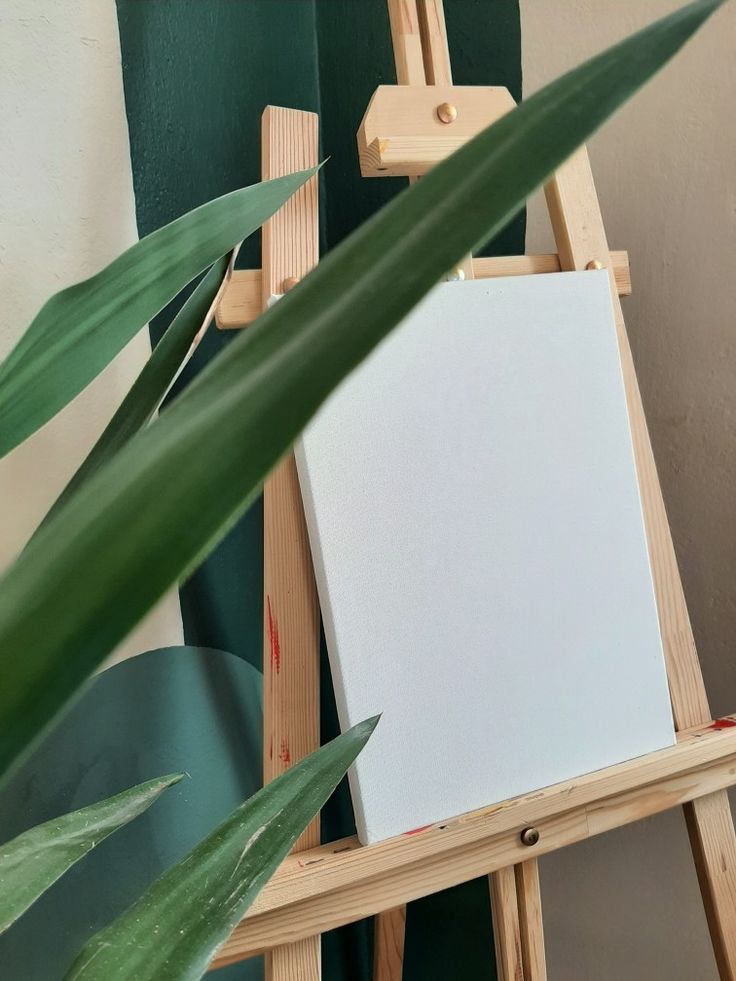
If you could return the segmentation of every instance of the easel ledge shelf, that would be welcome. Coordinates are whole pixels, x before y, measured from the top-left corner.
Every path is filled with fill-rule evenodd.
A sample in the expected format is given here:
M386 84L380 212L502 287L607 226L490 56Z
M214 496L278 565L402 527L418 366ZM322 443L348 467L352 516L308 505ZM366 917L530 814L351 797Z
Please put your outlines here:
M288 857L221 950L212 967L220 967L286 943L347 924L454 885L602 833L725 788L736 782L736 716L730 716L679 734L676 746L578 778L374 845L361 846L354 837L309 849ZM531 827L539 833L538 843L531 847L522 843L521 834Z

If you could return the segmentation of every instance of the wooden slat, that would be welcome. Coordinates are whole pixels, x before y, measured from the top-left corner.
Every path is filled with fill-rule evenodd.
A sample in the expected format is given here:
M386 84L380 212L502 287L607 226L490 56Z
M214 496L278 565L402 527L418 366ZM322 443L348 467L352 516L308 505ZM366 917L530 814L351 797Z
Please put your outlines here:
M500 86L382 86L377 88L369 104L357 134L358 150L362 176L417 176L424 173L514 107L515 103L507 89ZM444 102L452 103L457 109L457 117L453 123L444 123L438 118L437 107Z
M507 867L491 874L490 878L491 901L496 962L496 973L499 981L524 981L518 903L514 867Z
M264 489L264 780L269 781L319 746L319 610L294 458L290 453L267 480ZM282 293L286 279L303 277L318 261L318 222L317 183L314 179L298 191L263 228L261 292L261 306L265 306L271 293ZM265 180L317 165L318 156L317 115L310 113L268 106L262 116L262 176ZM268 981L320 981L320 936L315 935L270 950L265 961ZM320 844L318 817L298 840L296 850Z
M611 273L612 297L634 448L674 718L676 729L685 729L708 720L710 712L647 428L630 348L614 278ZM702 800L685 808L697 871L721 978L736 979L736 837L726 792L719 792L710 801ZM607 241L587 154L583 147L559 170L545 190L562 269L583 269L594 259L611 268Z
M260 314L262 306L261 270L234 270L216 312L218 329L239 329L246 326ZM553 273L560 271L560 263L558 254L491 257L474 257L473 262L474 278L478 279L495 277ZM618 292L620 296L630 295L632 290L628 255L626 251L612 251L611 256L612 266Z
M274 944L301 939L316 931L325 931L545 853L719 791L736 783L736 725L702 726L680 735L676 746L430 827L420 834L403 836L362 848L355 839L345 839L287 858L220 952L213 966L221 966L254 954ZM520 844L519 831L529 824L540 830L540 843L530 848Z
M387 0L397 81L398 85L426 85L425 59L417 4L417 0ZM374 981L400 981L403 971L404 934L406 917L406 906L402 905L392 910L385 911L376 917L374 928L374 956L373 975ZM411 177L410 184L418 178Z
M388 8L397 80L398 85L424 85L426 80L416 0L388 0Z
M524 973L524 981L546 981L546 963L542 922L542 908L538 862L534 859L514 865L519 910L520 932Z
M489 257L474 257L473 262L475 279L496 277L554 273L561 271L560 260L557 254ZM610 255L616 286L619 296L629 296L632 291L628 252L624 251L613 251Z
M734 838L732 817L727 794L723 791L694 800L684 808L687 826L710 932L713 939L714 954L722 981L733 981L736 976L734 949L736 925L734 914L736 907L736 889L733 871L736 866L736 842Z
M401 905L395 908L381 912L375 918L373 981L401 981L403 969L406 911L406 905Z
M452 74L443 5L442 0L417 0L417 6L426 83L433 86L452 85Z

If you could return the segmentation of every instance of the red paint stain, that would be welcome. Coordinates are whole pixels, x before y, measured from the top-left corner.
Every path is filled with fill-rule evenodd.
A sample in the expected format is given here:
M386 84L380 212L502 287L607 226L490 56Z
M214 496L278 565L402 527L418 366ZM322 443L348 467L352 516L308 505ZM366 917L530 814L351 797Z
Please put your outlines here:
M415 835L427 830L433 826L430 824L428 825L419 827L411 830L404 833L406 837L407 836Z
M287 765L291 763L290 751L286 739L282 739L279 752L279 760L283 763Z
M267 619L270 653L270 661L272 669L278 674L280 671L281 655L278 629L278 625L276 620L272 613L270 597L267 597Z
M736 727L736 723L733 719L727 718L720 718L722 719L717 719L707 728L714 730L719 730L734 727Z

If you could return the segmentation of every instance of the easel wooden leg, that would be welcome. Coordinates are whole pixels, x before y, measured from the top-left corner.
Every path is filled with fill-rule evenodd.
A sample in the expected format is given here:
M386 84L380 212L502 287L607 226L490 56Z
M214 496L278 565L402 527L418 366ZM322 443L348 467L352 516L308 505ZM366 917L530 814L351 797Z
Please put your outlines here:
M514 866L517 896L524 976L524 981L546 981L546 970L539 871L537 859L532 859Z
M618 294L611 271L612 295L624 380L668 676L675 728L680 731L708 723L711 716L685 601ZM717 964L723 981L736 980L736 835L725 790L688 803L684 809ZM594 260L611 269L610 254L586 149L582 148L558 171L545 189L562 270L583 270Z
M499 981L524 981L520 924L515 872L513 866L509 866L489 875L497 974Z
M319 610L297 474L291 453L265 482L264 496L264 781L272 779L319 746ZM284 281L303 277L318 260L318 219L316 179L303 187L263 228L263 307L271 294L284 292ZM317 121L316 114L268 106L262 118L262 175L264 180L314 166L318 162ZM321 976L319 935L270 950L266 958L267 981L319 981ZM315 819L300 838L295 850L319 845L319 818Z
M538 864L535 858L503 869L489 876L498 981L546 981L546 967Z
M736 981L736 866L736 843L728 795L725 790L697 799L684 807L684 812L718 969L722 981Z
M374 917L374 950L373 977L374 981L401 981L403 969L406 911L407 906L403 905L383 912Z

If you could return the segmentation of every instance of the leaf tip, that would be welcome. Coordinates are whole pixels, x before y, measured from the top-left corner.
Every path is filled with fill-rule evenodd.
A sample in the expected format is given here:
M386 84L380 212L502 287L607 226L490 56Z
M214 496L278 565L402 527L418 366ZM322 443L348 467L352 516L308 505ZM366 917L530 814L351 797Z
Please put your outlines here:
M365 738L363 739L367 741L375 730L382 716L382 712L367 719L355 726L355 731Z
M180 782L184 777L189 775L182 772L177 772L175 773L168 774L159 778L159 782L161 785L162 789L166 789Z

